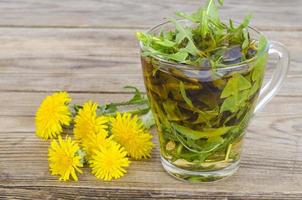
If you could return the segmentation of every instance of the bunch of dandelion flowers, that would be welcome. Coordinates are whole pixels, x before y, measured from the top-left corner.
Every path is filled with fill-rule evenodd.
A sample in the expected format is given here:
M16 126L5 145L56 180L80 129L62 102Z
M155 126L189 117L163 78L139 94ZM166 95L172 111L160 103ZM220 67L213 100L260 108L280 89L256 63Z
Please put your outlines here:
M123 115L117 113L116 117L111 117L104 115L99 116L97 112L98 104L91 101L86 102L75 114L73 130L74 136L76 140L74 142L68 135L64 140L60 135L63 131L64 126L71 128L72 115L69 106L71 100L67 92L59 92L46 97L38 110L36 116L36 132L37 136L47 139L59 136L57 140L52 140L48 150L48 154L49 168L52 175L58 175L60 180L67 181L71 178L78 181L77 173L82 173L81 167L83 167L84 162L84 158L92 169L92 173L99 179L107 181L120 178L125 175L126 169L131 164L127 156L139 159L149 157L153 145L150 140L153 136L146 132L141 122L138 121L138 117L127 113ZM122 140L118 141L118 134L113 133L112 128L117 131L122 136L123 130L129 132L124 136L130 138L130 142L126 143ZM131 150L131 141L136 144ZM80 150L80 145L84 151Z

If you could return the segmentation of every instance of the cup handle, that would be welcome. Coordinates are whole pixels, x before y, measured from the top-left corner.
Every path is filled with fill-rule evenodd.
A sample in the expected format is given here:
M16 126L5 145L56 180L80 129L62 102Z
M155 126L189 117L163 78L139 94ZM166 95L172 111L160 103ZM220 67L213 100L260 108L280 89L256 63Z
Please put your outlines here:
M289 62L290 60L288 51L284 45L278 42L274 41L270 41L269 44L269 49L268 53L269 55L276 54L278 55L279 59L275 69L271 78L266 84L260 91L260 92L257 104L255 108L254 113L256 113L263 109L266 104L276 95L285 79L289 68Z

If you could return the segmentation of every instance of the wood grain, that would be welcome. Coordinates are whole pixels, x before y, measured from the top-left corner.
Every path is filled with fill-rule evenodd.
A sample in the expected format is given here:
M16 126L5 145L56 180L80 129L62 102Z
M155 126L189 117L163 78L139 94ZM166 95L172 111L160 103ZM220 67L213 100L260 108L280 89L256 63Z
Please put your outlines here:
M117 181L111 182L102 182L98 181L89 173L90 169L85 169L84 175L81 174L79 183L61 183L57 181L55 177L49 175L47 163L47 147L49 142L43 141L35 137L33 132L20 132L0 133L0 149L1 153L0 158L1 173L0 177L1 181L0 186L5 189L12 188L19 189L38 190L40 187L42 191L51 188L59 188L64 187L75 188L63 193L69 195L79 188L102 190L106 188L117 189L123 192L130 192L135 188L149 192L162 191L162 194L169 195L169 192L178 190L179 194L192 192L193 197L198 194L209 193L214 196L221 192L225 195L235 196L242 194L254 196L261 196L262 194L277 191L276 196L288 193L300 195L301 189L302 167L302 154L300 131L302 130L296 126L302 123L301 115L297 116L284 117L274 116L259 116L255 118L248 130L244 147L240 170L233 176L221 182L205 184L194 184L182 183L166 174L160 165L158 144L152 155L153 159L139 162L133 162L127 175L123 178ZM234 193L237 189L240 189L240 193ZM117 193L114 197L118 197Z
M16 29L14 28L0 28L0 40L2 47L0 50L0 73L6 73L39 74L76 73L80 74L103 73L119 74L127 72L127 74L139 74L140 64L138 42L135 37L136 30L104 29L77 29L63 28L57 29L45 28L41 29L23 28ZM301 73L302 52L300 43L302 36L301 32L292 32L265 31L261 32L270 40L274 40L284 43L291 53L291 67L290 74L294 74ZM140 31L146 29L136 29Z
M21 93L2 93L2 96L0 100L0 108L1 112L0 117L0 121L6 121L0 128L0 132L34 132L34 116L37 109L41 101L48 93ZM285 117L287 118L301 116L301 96L278 96L273 99L259 115L263 117L271 117L273 116L277 118ZM126 94L88 94L90 93L81 94L71 93L71 97L73 98L73 102L81 104L88 100L92 100L99 103L112 102L125 99L127 99L132 95ZM296 128L299 128L298 124Z
M66 90L77 92L121 92L124 85L135 85L142 89L144 88L141 74L138 45L134 35L134 30L106 29L107 30L85 29L16 29L2 28L0 31L0 40L2 44L0 51L0 91L26 91L33 92ZM290 81L287 81L284 87L280 94L301 94L300 89L295 86L296 83L302 81L302 73L301 69L302 61L300 44L296 42L302 39L302 35L297 32L281 32L269 31L263 33L271 39L280 41L287 45L292 55L292 61L289 76Z
M14 116L17 117L34 117L35 113L41 102L46 96L51 94L51 92L12 92L2 92L0 100L0 111L1 109L0 117ZM301 114L302 107L301 102L301 96L295 95L278 95L270 101L261 112L261 116L268 116L273 115L282 116L286 115L288 116ZM86 92L84 93L69 93L72 99L72 103L77 104L82 104L87 101L90 100L97 102L101 104L112 102L117 102L123 100L129 100L132 94L125 93L92 93Z
M175 11L182 11L191 12L205 2L205 0L200 1L192 0L145 0L133 0L129 1L111 0L104 1L88 0L84 1L70 0L61 1L57 0L46 0L42 1L34 0L11 0L0 2L0 13L1 11L0 25L20 27L28 26L35 27L82 27L105 28L117 27L121 28L148 27L166 18L174 15ZM281 0L266 1L260 0L240 1L242 0L227 0L221 12L222 17L232 18L238 20L242 20L246 13L253 13L253 24L265 30L302 30L302 24L301 20L302 16L301 10L302 4L302 0L291 0L287 1Z
M179 182L165 173L159 162L159 150L157 145L152 154L152 159L140 162L133 162L127 175L118 181L110 182L99 182L89 173L89 169L85 169L85 174L80 176L80 182L63 184L57 181L55 177L49 175L47 163L47 148L50 142L42 141L34 136L34 114L38 104L47 93L14 93L10 92L1 94L0 109L6 111L5 116L0 116L0 121L7 121L0 129L0 188L6 196L12 195L12 191L17 192L20 198L28 198L32 195L38 197L47 197L56 198L63 197L73 199L75 195L88 199L90 190L102 192L99 198L105 198L104 192L110 196L121 199L127 195L132 195L139 199L155 198L169 198L176 197L180 199L184 198L195 199L205 195L210 199L220 198L227 196L236 199L240 199L244 197L250 197L244 199L265 199L270 197L283 198L293 199L301 197L302 159L301 133L302 115L299 109L301 105L299 96L289 97L277 96L263 112L256 116L249 127L247 132L240 169L235 175L223 181L217 183L197 185ZM87 99L103 102L130 97L130 94L107 94L103 96L99 94L85 94L71 93L75 103L82 103ZM280 112L277 107L284 103L289 102ZM155 142L157 144L156 132L153 131ZM11 110L3 107L10 107L17 106ZM240 187L240 193L234 192ZM27 166L32 165L35 170ZM61 191L56 193L53 191Z
M100 188L89 188L79 187L75 189L68 187L61 187L57 188L46 186L37 186L33 188L29 187L22 187L7 187L7 189L0 189L0 193L5 197L12 197L18 199L33 199L31 198L40 199L105 199L103 200L111 199L115 199L128 200L130 196L133 200L158 199L166 200L177 199L188 199L192 200L201 199L215 200L219 199L246 200L265 200L269 199L284 200L284 199L291 200L300 200L301 196L300 193L289 194L287 193L276 192L272 198L271 193L265 193L261 192L257 194L244 193L214 192L213 193L206 191L202 192L196 191L185 192L177 190L172 191L166 190L156 190L158 189L150 190L142 190L130 188L131 189L122 189Z
M287 46L291 54L291 67L286 81L280 92L266 107L261 113L257 114L248 127L239 171L231 177L220 182L199 184L190 184L179 181L169 176L161 167L156 132L152 130L156 146L152 153L152 159L132 163L126 176L121 179L111 182L98 181L90 172L89 168L84 168L84 174L79 176L80 182L62 183L48 173L47 150L50 141L43 141L35 137L34 116L37 108L42 99L53 91L62 90L70 91L74 103L82 103L89 99L102 103L127 99L132 95L122 89L124 85L135 85L144 90L140 68L138 44L133 33L138 30L144 30L170 16L177 10L191 11L200 5L200 1L190 0L155 0L151 1L135 0L128 1L114 0L88 0L84 1L70 0L61 1L57 0L6 0L0 2L0 40L1 44L0 53L0 199L220 199L302 199L302 142L301 137L302 125L302 49L301 45L302 37L302 0L292 0L288 1L274 0L267 1L259 0L242 1L238 0L227 0L221 14L239 20L248 12L253 12L254 16L252 24L259 28L271 40L280 41ZM273 62L268 65L269 72L273 69Z

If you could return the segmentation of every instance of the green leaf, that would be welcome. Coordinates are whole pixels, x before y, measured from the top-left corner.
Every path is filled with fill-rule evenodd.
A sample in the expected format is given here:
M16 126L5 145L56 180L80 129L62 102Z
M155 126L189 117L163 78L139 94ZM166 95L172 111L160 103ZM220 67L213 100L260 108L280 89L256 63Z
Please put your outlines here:
M197 12L190 15L187 14L183 12L176 12L175 14L178 16L191 21L194 22L198 22L200 18L199 13L199 11L197 11Z
M248 28L247 28L252 17L252 15L250 14L246 16L245 17L242 23L236 28L234 26L232 20L230 20L230 25L228 28L229 34L230 32L229 38L230 36L230 41L233 43L239 44L243 47L245 47L249 46L250 40L248 36Z
M179 84L180 88L180 91L182 96L184 100L190 107L194 107L192 101L187 97L184 84L181 80L180 82L180 86Z
M166 54L153 49L154 48L149 48L149 51L144 52L143 51L142 56L158 56L164 58L169 59L180 62L180 63L185 62L186 58L187 60L188 54L187 52L178 52L174 54Z
M251 87L250 92L249 96L251 96L255 94L261 87L264 74L264 72L268 55L267 52L261 55L260 51L265 52L267 46L267 42L265 38L260 39L258 46L258 51L256 56L257 60L256 59L255 65L252 72L252 76L251 78L254 83L253 84L252 89Z
M167 39L163 38L162 39L148 34L146 34L142 32L137 32L136 35L137 39L141 41L145 44L150 45L151 42L152 44L152 42L156 44L160 45L164 47L172 47L176 45L176 43Z
M206 10L205 8L206 13L205 13L207 18L214 22L218 24L221 23L220 20L218 13L218 8L216 4L215 5L215 0L208 0L207 4L206 5Z
M186 53L188 56L188 54L195 55L199 52L196 51L196 49L195 45L191 42L188 42L188 43L185 48L181 48L179 51L179 52L184 53Z
M142 52L142 56L156 56L165 57L166 54L149 46L147 50Z
M243 34L244 42L243 40L242 46L241 44L242 49L246 49L249 45L249 36L247 31L244 31Z
M113 103L108 104L102 105L98 107L99 109L99 114L103 115L105 114L114 113L118 111L118 110L117 106Z
M175 30L162 31L158 34L153 33L151 34L146 34L141 32L137 32L137 38L144 44L144 48L142 52L142 56L161 57L159 58L180 63L184 63L198 67L202 67L200 60L205 59L209 59L211 67L215 68L227 66L221 56L216 56L217 49L228 48L235 45L240 45L242 48L242 58L237 60L244 61L248 58L248 49L253 41L249 38L248 29L248 25L252 16L253 15L247 15L239 26L235 27L232 20L227 25L220 20L219 13L219 8L224 4L223 0L207 0L206 4L191 14L187 14L182 12L177 12L176 15L188 20L192 21L192 26L189 27L172 18L170 20L175 26Z
M258 50L256 56L257 60L256 60L254 68L252 74L252 80L255 82L262 80L263 75L265 66L265 64L267 57L267 52L265 55L265 51L267 47L267 39L263 36L261 36L258 43Z
M134 90L134 96L127 102L130 104L132 104L144 102L146 101L146 98L144 97L139 89L133 86L126 86L123 88L128 89Z
M164 110L166 114L165 116L168 120L173 121L179 121L186 120L190 117L184 113L181 112L178 107L178 103L174 101L170 100L167 100L162 103Z
M197 118L193 123L193 124L208 123L209 123L210 120L214 118L218 115L218 112L214 111L208 111L204 113L198 113L198 117Z
M206 11L204 10L202 10L201 15L201 22L200 26L201 32L201 37L204 38L205 38L207 34L209 29L207 15L206 16Z
M198 159L204 160L200 158L202 157L206 157L208 152L209 153L210 153L214 151L220 146L224 143L225 140L221 137L220 136L216 137L212 137L207 139L208 140L194 140L187 138L181 137L183 136L178 135L178 138L185 147L190 150L190 153L194 152L194 154L193 155L189 155L189 153L185 153L181 154L181 157L185 158L196 157L196 153L198 156L197 160ZM195 157L194 155L195 153Z
M221 136L225 134L233 128L234 127L229 127L213 128L207 128L202 131L197 131L180 125L176 123L171 123L172 126L175 130L176 131L184 136L193 140L197 140L203 138L209 138L214 137Z
M130 89L134 90L134 94L132 98L130 100L112 103L102 105L98 106L98 114L103 115L115 115L117 111L118 112L122 112L121 111L125 112L126 111L131 113L140 115L143 114L147 113L150 109L148 99L142 94L140 90L133 86L127 86L123 87L126 89ZM129 108L130 105L135 106L135 108ZM122 109L119 108L122 107ZM139 107L137 106L140 105Z
M240 109L247 99L248 99L249 95L249 90L245 90L235 95L231 96L225 99L222 105L221 104L220 112L228 111L235 112Z
M234 74L232 78L230 78L221 95L221 98L226 98L220 108L220 113L224 112L225 111L235 112L243 105L250 95L249 94L249 89L252 87L250 82L240 74L236 73L237 74Z
M172 31L165 31L167 32L163 32L163 37L165 40L174 41L174 39L175 33Z
M149 36L149 35L144 34L146 33L140 32L136 32L136 35L137 39L145 44L146 44L150 41Z
M237 99L233 96L230 97L224 100L223 104L221 105L220 110L221 113L227 111L235 112L238 108L237 103Z
M218 3L221 5L219 6L223 6L224 0L218 0Z
M141 116L140 115L140 119L146 128L149 129L153 126L155 125L155 121L153 116L151 110L149 112Z
M218 14L218 7L215 2L215 0L208 0L205 6L200 8L195 12L194 12L190 15L187 14L182 12L176 12L176 15L189 20L193 22L200 22L205 27L207 26L208 22L208 20L212 20L216 22L216 23L220 23L220 20ZM221 7L223 4L223 0L217 0L218 3Z
M188 53L186 52L181 52L181 51L174 54L168 55L167 56L168 58L179 62L185 62L186 58L188 57Z
M251 88L249 96L251 96L255 94L261 87L262 81L264 75L264 71L268 55L266 52L267 44L267 39L263 36L261 36L258 43L258 50L256 55L257 61L256 59L255 65L252 72L252 80L254 83L252 88Z
M249 24L252 17L252 14L247 14L249 15L246 15L242 23L240 24L239 29L242 29L248 27Z
M240 74L239 73L235 73L228 81L227 84L223 90L222 95L221 93L221 98L225 98L232 95L238 95L238 94L240 91L245 90L251 88L251 83L245 78Z
M235 29L233 20L231 19L229 19L229 28L230 30L234 30Z
M176 43L172 41L166 40L156 40L154 41L157 45L158 44L165 47L172 47L176 45Z
M199 153L213 152L211 151L213 151L222 144L224 143L224 139L222 137L218 136L219 137L212 137L210 138L205 142L200 145L199 144L199 148L203 151Z
M208 107L210 108L208 109L214 110L216 109L217 111L218 105L218 101L217 103L215 95L211 94L209 95L205 94L201 94L198 98L199 102L200 101Z
M267 37L265 37L262 35L261 35L258 42L257 51L256 57L258 57L262 55L263 55L267 48L268 42L266 38Z
M170 18L170 22L172 22L175 26L175 27L178 32L177 31L175 42L179 44L185 39L189 39L187 40L192 41L192 32L188 29L184 27L177 21L173 18Z
M190 29L188 28L183 27L181 24L174 19L172 18L170 18L170 21L174 24L176 29L178 32L176 36L175 42L178 44L179 44L185 39L189 40L188 41L188 43L186 47L183 51L185 50L189 53L193 55L198 55L199 51L195 45L192 37L192 33Z
M266 55L259 57L258 56L256 63L255 61L255 65L252 73L252 80L255 82L260 82L263 78L264 71L267 58L268 55L266 53Z
M249 92L249 96L253 96L258 90L260 88L258 84L257 83L253 84L253 85Z
M178 105L176 101L168 100L163 102L162 103L163 107L167 115L168 120L174 121L178 121L182 120L185 115L183 115L180 111L178 107Z

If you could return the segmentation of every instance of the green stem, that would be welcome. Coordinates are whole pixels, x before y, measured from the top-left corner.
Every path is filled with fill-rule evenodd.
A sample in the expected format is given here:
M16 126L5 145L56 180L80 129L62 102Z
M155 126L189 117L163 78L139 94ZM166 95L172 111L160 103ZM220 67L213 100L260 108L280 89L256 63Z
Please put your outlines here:
M225 158L225 161L228 161L230 153L232 146L232 144L229 144L227 150Z
M122 112L119 113L127 113L125 112L135 115L142 115L148 113L150 111L150 107L142 109L131 110ZM115 111L114 113L109 113L103 115L109 116L113 116L112 117L116 116L117 113Z
M119 106L135 105L139 105L148 103L148 99L144 99L142 100L141 100L133 102L123 101L125 102L110 103L111 104L110 105ZM107 105L109 105L110 104L106 104Z

